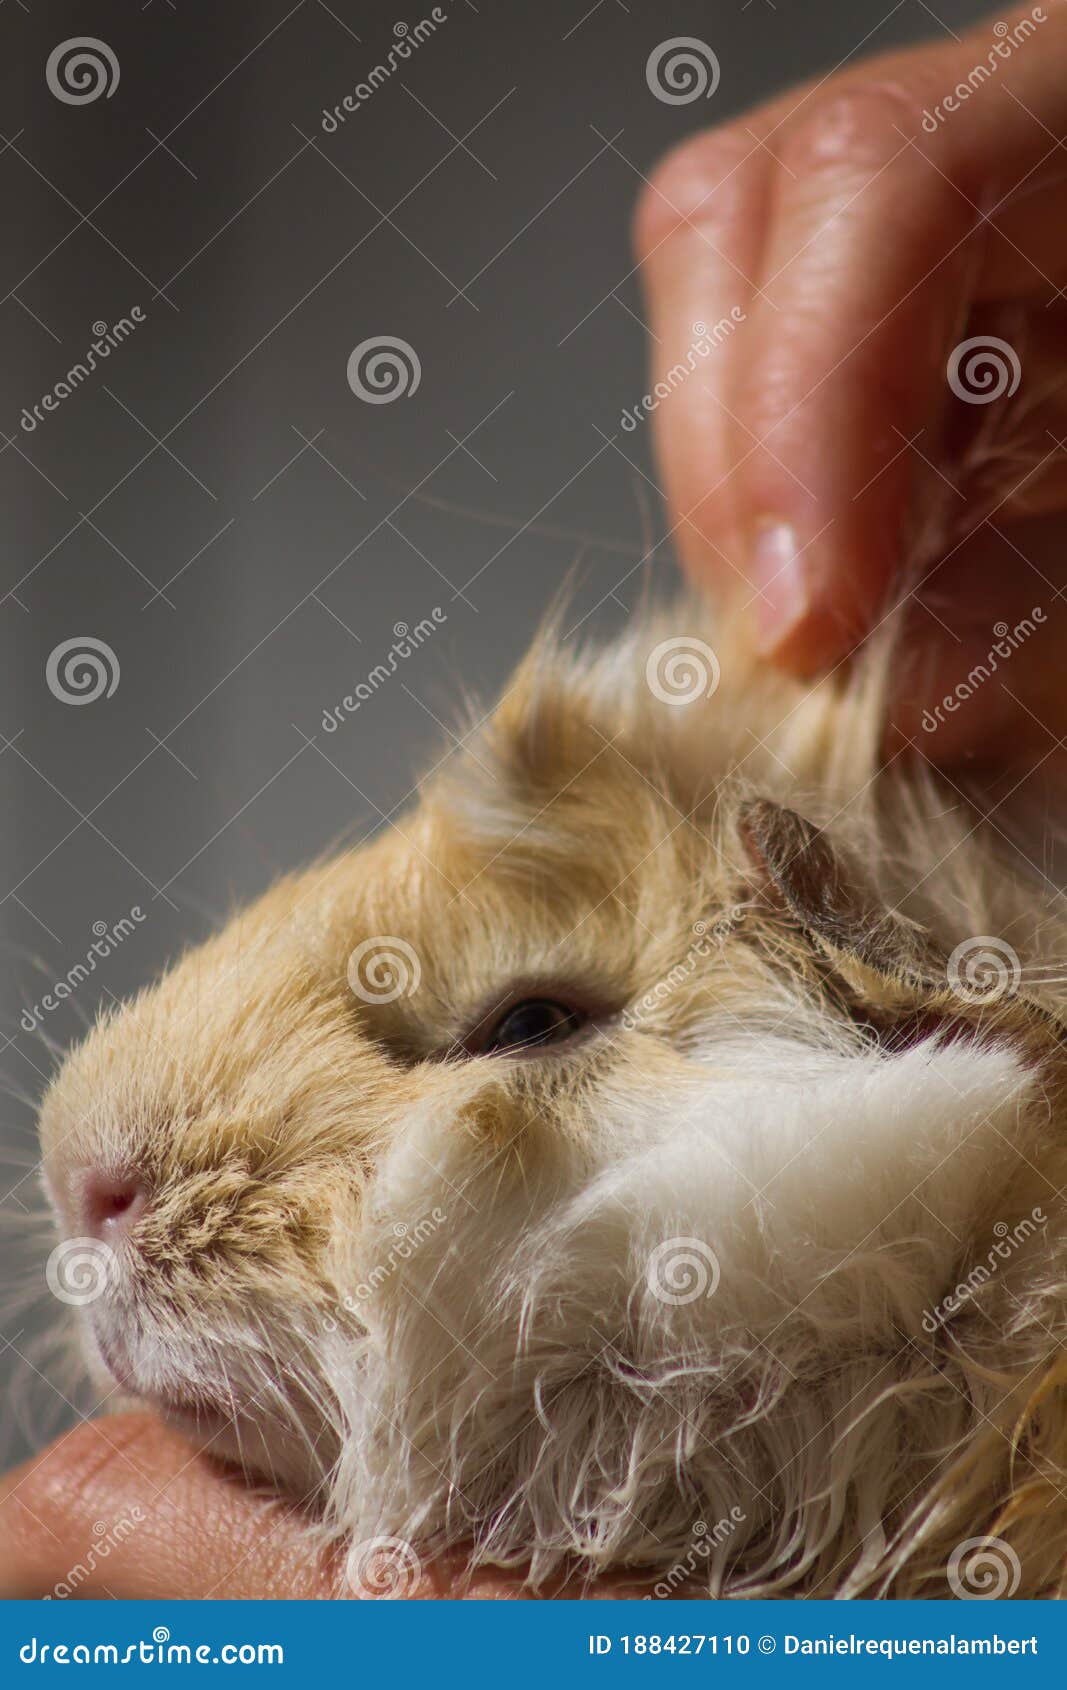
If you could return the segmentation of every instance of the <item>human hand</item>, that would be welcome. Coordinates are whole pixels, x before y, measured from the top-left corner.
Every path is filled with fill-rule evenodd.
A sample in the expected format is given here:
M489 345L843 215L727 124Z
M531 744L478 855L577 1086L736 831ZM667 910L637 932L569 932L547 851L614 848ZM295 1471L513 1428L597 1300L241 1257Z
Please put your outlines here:
M311 1521L294 1505L259 1494L147 1414L129 1413L87 1422L0 1480L0 1599L64 1598L321 1599L399 1595L414 1599L514 1599L529 1596L518 1575L485 1570L469 1575L461 1558L425 1565L411 1552L391 1562L389 1556L356 1558L360 1578L347 1577L344 1552L317 1546ZM601 1581L590 1594L609 1599L639 1593L635 1582L614 1578ZM546 1596L584 1594L579 1586L542 1591Z
M1067 580L1062 514L1067 498L1067 307L1057 291L1067 280L1067 155L1067 8L1049 0L980 25L961 41L930 44L849 67L684 143L658 167L638 206L635 229L655 339L653 377L670 391L653 410L659 458L684 568L696 582L734 586L751 610L760 646L771 660L800 675L836 667L912 585L902 572L920 561L891 711L894 727L938 762L1004 752L1036 762L1067 729L1067 693L1058 656ZM1018 391L984 403L998 373L991 362L969 374L966 354L950 384L949 361L962 341L994 334L1009 345L991 352ZM695 326L707 325L711 349L693 356ZM967 681L979 662L992 678Z

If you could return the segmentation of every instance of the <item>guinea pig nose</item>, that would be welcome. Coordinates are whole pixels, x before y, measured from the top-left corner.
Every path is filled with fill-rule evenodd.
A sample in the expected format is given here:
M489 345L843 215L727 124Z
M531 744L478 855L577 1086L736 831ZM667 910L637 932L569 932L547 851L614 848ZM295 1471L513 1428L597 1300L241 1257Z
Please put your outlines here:
M102 1238L122 1236L129 1230L144 1211L147 1199L145 1187L135 1175L110 1176L92 1170L86 1177L82 1195L82 1204L87 1233Z

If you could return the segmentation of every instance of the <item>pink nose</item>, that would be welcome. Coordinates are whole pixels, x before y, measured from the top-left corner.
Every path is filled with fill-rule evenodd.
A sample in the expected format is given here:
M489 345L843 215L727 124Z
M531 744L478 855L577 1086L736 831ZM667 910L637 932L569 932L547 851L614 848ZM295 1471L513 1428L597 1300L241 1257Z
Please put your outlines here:
M91 1171L85 1179L82 1195L82 1204L85 1224L89 1234L100 1238L119 1237L125 1234L143 1213L146 1203L146 1195L143 1185L135 1176L110 1176Z

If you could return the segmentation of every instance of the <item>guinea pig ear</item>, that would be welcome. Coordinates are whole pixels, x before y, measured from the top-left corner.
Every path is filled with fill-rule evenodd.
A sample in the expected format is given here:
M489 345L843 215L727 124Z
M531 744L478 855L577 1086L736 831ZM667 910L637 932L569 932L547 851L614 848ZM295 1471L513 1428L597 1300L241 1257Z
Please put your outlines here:
M756 799L741 805L738 832L764 898L790 917L813 946L858 988L874 983L863 978L871 970L883 987L888 976L906 988L936 989L944 984L946 960L925 932L886 906L857 870L844 860L826 834L793 810L768 799Z

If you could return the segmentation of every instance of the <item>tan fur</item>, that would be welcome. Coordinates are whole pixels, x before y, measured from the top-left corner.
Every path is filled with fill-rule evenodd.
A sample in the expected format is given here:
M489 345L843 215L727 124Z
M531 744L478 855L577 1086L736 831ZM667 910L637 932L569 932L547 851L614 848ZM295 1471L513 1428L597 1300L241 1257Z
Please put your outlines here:
M292 1489L319 1487L333 1528L354 1537L398 1529L429 1551L463 1540L497 1562L532 1561L535 1579L564 1567L674 1566L709 1510L742 1496L746 1520L707 1564L702 1587L716 1592L946 1594L946 1560L962 1538L1003 1534L1022 1563L1019 1597L1053 1592L1067 1549L1067 1437L1064 1058L1059 1021L1065 986L1025 986L1025 969L1067 958L1067 922L959 797L900 763L878 772L883 648L841 682L805 689L761 670L738 629L690 605L638 622L608 651L573 653L546 635L466 752L449 758L401 823L367 846L288 878L93 1032L65 1062L41 1109L48 1185L63 1227L77 1234L79 1182L89 1169L141 1176L152 1194L111 1293L84 1313L88 1348L103 1328L150 1399L221 1405L235 1424L210 1436ZM784 1210L769 1195L718 1214L723 1290L680 1310L652 1306L643 1289L639 1253L664 1234L660 1221L582 1197L610 1180L612 1158L697 1100L714 1136L716 1087L746 1075L756 1122L746 1178L773 1164L776 1105L758 1126L762 1050L768 1079L804 1090L804 1063L902 1063L917 1097L930 1073L966 1089L966 1064L1008 1062L944 1148L917 1136L912 1189L891 1186L913 1147L886 1160L886 1216L845 1250L850 1214L878 1201L874 1151L849 1196L849 1156L801 1147ZM927 974L891 959L882 967L812 932L764 881L740 821L754 797L790 806L819 827L872 903L920 937ZM520 1059L462 1056L464 1037L499 1004L567 989L598 1006L599 1027L572 1047ZM977 934L995 934L1020 955L1024 986L986 1010L964 1005L930 961ZM919 1316L983 1254L992 1229L1041 1205L1049 1226L931 1340ZM713 696L663 703L645 678L650 652L679 634L714 646L723 676ZM400 937L419 960L419 989L376 1004L353 994L346 972L354 948L375 935ZM405 1193L449 1216L382 1277L391 1228L431 1224ZM875 1048L876 1030L912 1026L906 1054ZM582 1287L612 1328L594 1342Z

